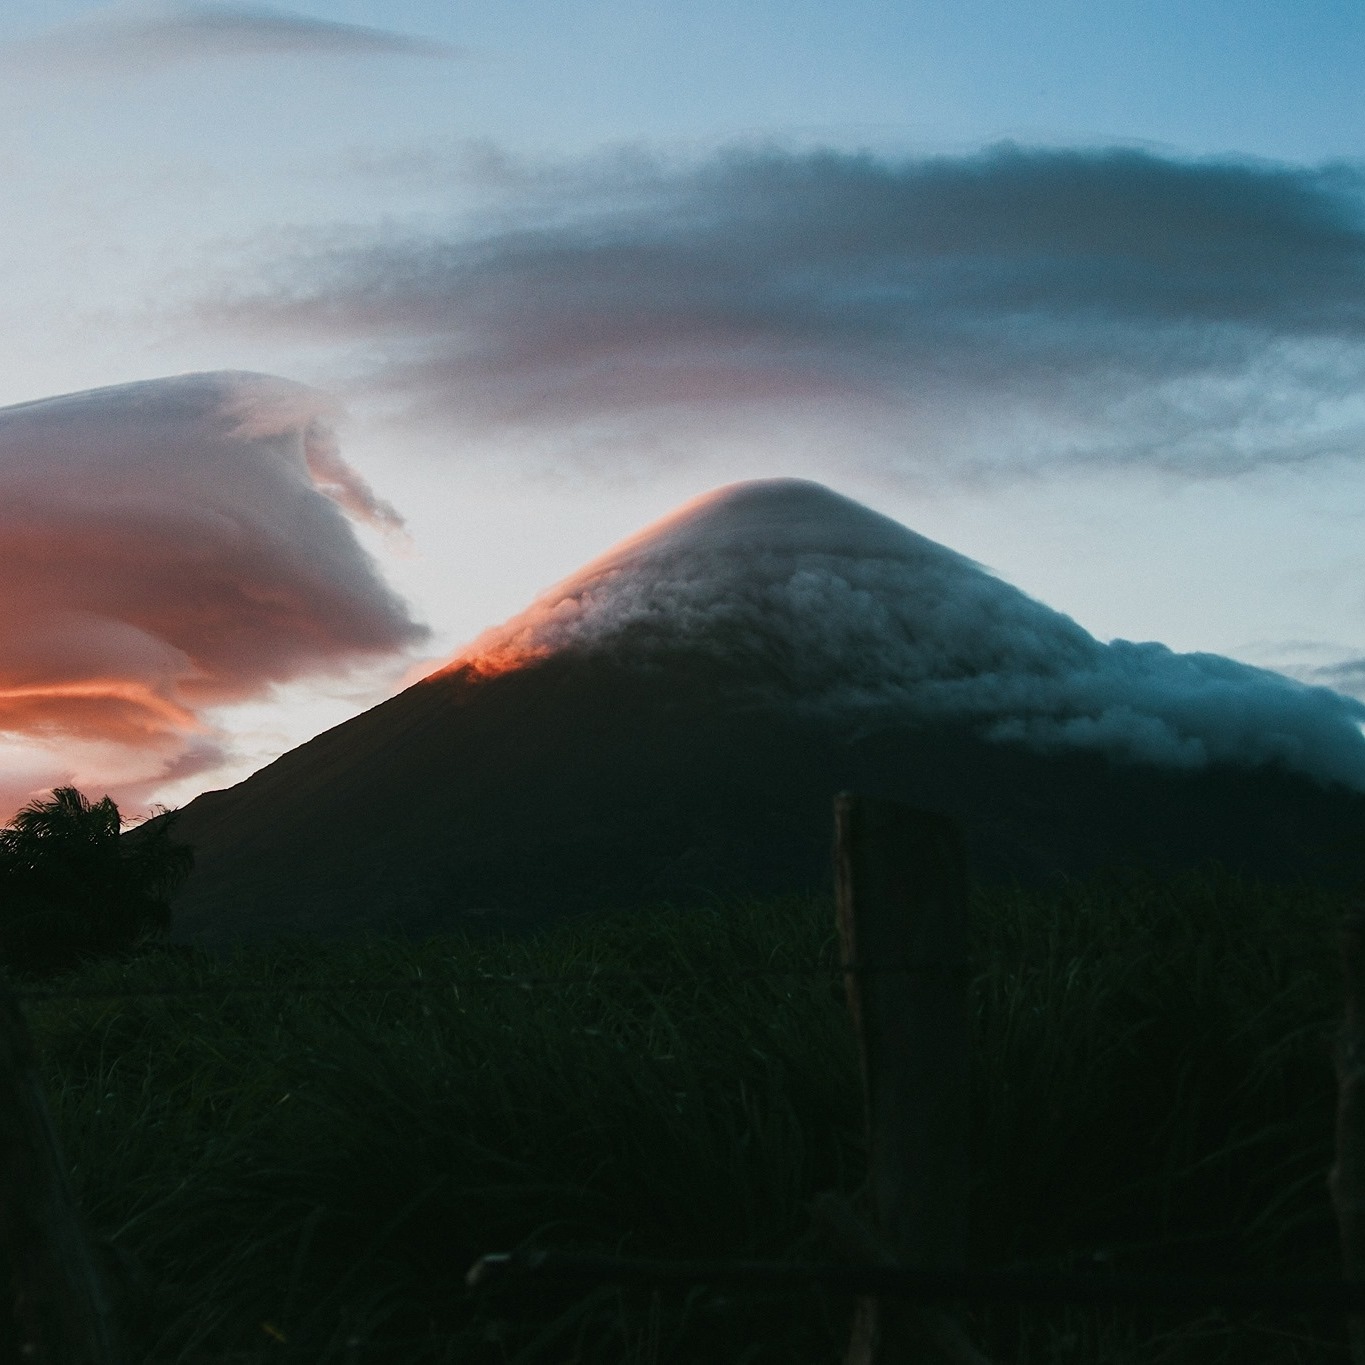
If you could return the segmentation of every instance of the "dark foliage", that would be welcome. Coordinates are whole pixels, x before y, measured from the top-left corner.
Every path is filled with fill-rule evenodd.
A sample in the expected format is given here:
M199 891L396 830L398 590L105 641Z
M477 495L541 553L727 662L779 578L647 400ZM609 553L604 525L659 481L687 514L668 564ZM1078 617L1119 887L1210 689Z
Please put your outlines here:
M116 1247L129 1361L144 1365L830 1365L847 1351L852 1301L830 1290L745 1293L714 1284L661 1290L518 1280L470 1290L462 1278L476 1256L517 1247L683 1259L832 1260L838 1253L810 1208L829 1189L863 1207L866 1167L857 1054L839 974L833 903L815 899L632 910L570 921L544 934L288 943L230 954L141 953L86 966L27 1007L63 1147L92 1229ZM973 1084L969 1264L1046 1272L1332 1278L1342 1269L1326 1175L1334 1156L1333 1036L1342 1012L1337 930L1351 893L1266 886L1212 873L1175 879L1133 873L1036 892L978 887L972 901ZM972 1340L1000 1365L1345 1365L1345 1322L1334 1314L999 1305L963 1314ZM357 989L416 981L421 989Z
M107 796L94 803L73 787L63 787L23 808L0 834L0 961L14 971L42 974L65 970L85 960L116 955L147 937L165 933L170 928L170 896L191 872L192 849L172 838L173 816L159 820L154 828L128 836L121 835L122 820L116 804Z

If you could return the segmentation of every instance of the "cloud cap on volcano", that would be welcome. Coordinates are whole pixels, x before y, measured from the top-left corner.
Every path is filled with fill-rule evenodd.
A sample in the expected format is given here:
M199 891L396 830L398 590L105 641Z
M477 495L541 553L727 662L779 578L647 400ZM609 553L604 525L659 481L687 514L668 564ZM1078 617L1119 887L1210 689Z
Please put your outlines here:
M387 530L399 519L340 457L328 424L329 400L304 386L252 373L209 373L134 383L0 409L0 571L6 585L0 615L0 737L26 754L21 787L0 792L11 803L38 787L79 775L139 794L158 779L212 767L223 755L204 709L265 695L273 684L315 673L334 673L406 648L424 636L356 538L345 514ZM50 770L34 759L35 748L49 750Z
M698 499L612 549L539 597L526 611L479 637L449 667L496 672L564 651L597 654L648 666L683 651L723 663L745 695L814 710L859 711L919 722L964 722L986 737L1043 750L1090 749L1124 760L1191 769L1213 764L1275 764L1365 791L1365 704L1209 653L1178 654L1157 643L1101 642L1067 617L998 579L981 566L818 484L795 479L734 484Z

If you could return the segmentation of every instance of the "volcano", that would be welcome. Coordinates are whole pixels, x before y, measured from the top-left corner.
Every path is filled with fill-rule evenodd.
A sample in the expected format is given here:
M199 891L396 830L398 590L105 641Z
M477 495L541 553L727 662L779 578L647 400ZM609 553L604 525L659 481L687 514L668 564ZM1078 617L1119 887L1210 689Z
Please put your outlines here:
M1177 654L1158 644L1107 643L958 554L816 483L782 480L734 485L697 500L592 562L417 685L290 752L235 787L202 795L178 814L177 834L196 848L196 869L174 903L174 937L213 945L291 935L431 934L462 925L533 926L590 909L808 890L829 884L832 795L846 788L947 812L960 822L978 878L1027 882L1130 864L1162 872L1215 861L1247 875L1280 880L1365 881L1365 707L1349 698L1209 654Z

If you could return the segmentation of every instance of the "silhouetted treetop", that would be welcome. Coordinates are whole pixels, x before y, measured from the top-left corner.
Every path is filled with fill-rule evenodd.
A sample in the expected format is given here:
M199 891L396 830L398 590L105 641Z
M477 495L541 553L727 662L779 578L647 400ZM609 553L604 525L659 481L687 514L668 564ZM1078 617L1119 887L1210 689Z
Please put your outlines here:
M116 803L107 795L93 802L73 786L64 786L22 808L0 832L0 960L22 971L57 971L86 958L117 954L145 937L166 932L170 924L169 898L192 870L193 850L172 838L173 816L130 838L122 834L123 821Z

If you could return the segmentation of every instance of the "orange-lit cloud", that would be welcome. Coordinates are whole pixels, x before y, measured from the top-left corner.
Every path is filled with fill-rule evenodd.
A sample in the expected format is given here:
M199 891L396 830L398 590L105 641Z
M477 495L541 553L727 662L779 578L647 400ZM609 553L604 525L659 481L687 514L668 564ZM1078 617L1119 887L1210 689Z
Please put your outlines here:
M328 427L326 399L299 385L251 374L203 374L143 382L0 409L0 769L0 795L7 804L59 781L104 782L128 799L141 799L169 777L210 770L223 759L223 741L205 709L261 697L274 685L312 674L331 674L403 650L424 637L353 534L347 515L385 530L401 530L401 521L341 459Z

